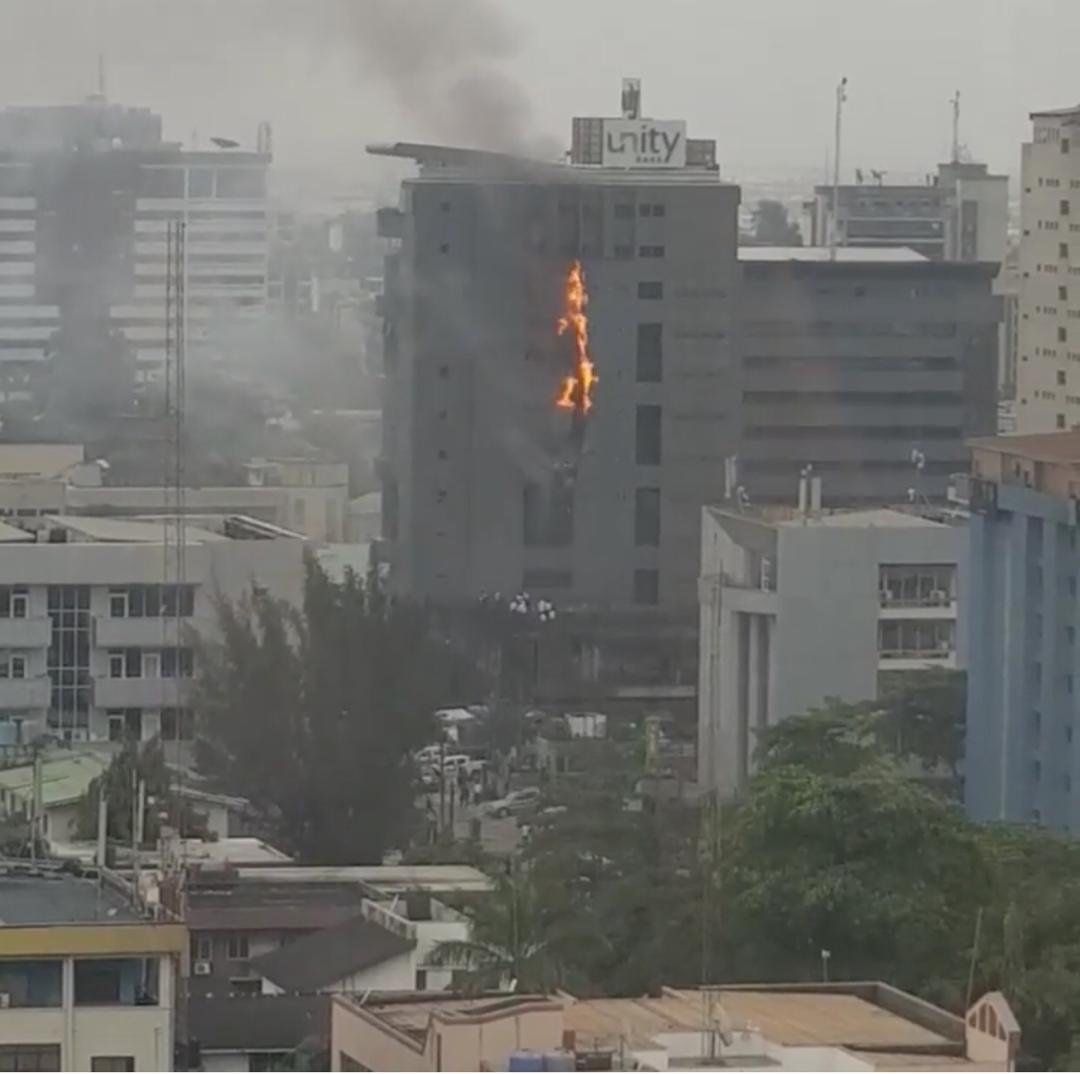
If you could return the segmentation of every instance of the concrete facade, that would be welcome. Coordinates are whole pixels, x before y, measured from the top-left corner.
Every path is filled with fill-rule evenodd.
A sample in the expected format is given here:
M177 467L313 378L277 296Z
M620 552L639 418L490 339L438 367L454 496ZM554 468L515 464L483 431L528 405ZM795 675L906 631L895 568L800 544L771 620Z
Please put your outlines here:
M81 105L6 109L0 117L0 252L6 257L0 269L0 365L4 366L4 398L17 398L26 388L25 374L51 354L57 332L97 333L113 347L126 345L140 377L156 377L165 359L165 231L169 220L187 224L188 339L192 344L266 308L268 271L267 176L270 154L237 150L186 151L161 139L161 118L143 109L126 109L93 97Z
M569 606L693 605L701 505L722 492L723 460L734 446L735 318L739 278L735 251L738 192L706 167L648 171L545 165L434 147L397 147L391 152L420 160L420 174L403 185L401 209L383 211L380 231L397 245L388 258L384 304L386 388L382 468L384 537L394 585L403 592L444 602L525 590ZM555 405L562 379L569 370L571 343L557 332L568 270L580 258L588 292L589 343L598 376L593 410L582 420Z
M1080 658L1077 636L1080 618L1077 502L1080 498L1080 431L1007 437L975 442L969 488L970 518L969 675L965 780L967 810L977 820L1043 824L1063 832L1080 832L1080 736L1075 735Z
M985 164L956 161L939 165L937 173L920 186L877 183L842 184L839 189L836 231L840 247L908 247L934 260L1001 263L1005 260L1008 217L1008 176L991 174ZM810 216L809 242L814 245L827 245L833 237L833 188L829 185L816 186L814 198L808 205Z
M167 582L165 525L162 520L112 519L65 516L38 520L34 531L3 525L0 558L0 741L19 744L44 732L75 741L91 738L181 738L190 736L189 694L194 652L177 634L174 587ZM180 593L181 620L197 633L212 633L216 627L215 595L236 598L256 584L294 604L302 598L304 541L301 536L242 516L193 517L186 528L185 587Z
M1021 157L1021 235L1019 247L1018 358L1016 377L1016 432L1038 433L1080 426L1080 305L1080 108L1032 113L1032 141L1023 143Z
M944 498L950 474L967 469L966 437L996 432L998 300L992 293L994 265L935 263L902 248L839 249L834 260L821 248L750 248L739 250L742 269L742 404L737 479L752 503L793 502L801 470L809 464L822 480L825 506L849 506Z
M700 583L699 738L698 745L699 787L727 796L740 792L750 775L759 731L832 698L857 703L877 697L881 676L928 667L957 667L958 569L963 543L963 529L892 509L816 515L785 511L742 513L706 507L702 514L702 562Z
M179 959L187 943L183 925L142 921L108 883L101 892L97 881L58 875L36 876L7 875L0 882L0 902L4 907L4 919L0 926L0 992L6 997L0 1020L0 1062L6 1069L62 1070L125 1069L157 1071L173 1070L175 987ZM100 1067L103 1059L130 1065Z

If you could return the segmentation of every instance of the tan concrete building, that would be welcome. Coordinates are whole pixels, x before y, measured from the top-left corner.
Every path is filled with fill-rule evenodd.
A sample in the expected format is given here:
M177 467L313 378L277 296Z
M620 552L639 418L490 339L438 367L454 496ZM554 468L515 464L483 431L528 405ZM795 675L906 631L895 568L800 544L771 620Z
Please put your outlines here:
M1080 426L1080 106L1058 110L1032 113L1033 139L1022 146L1021 218L1018 347L1015 432L1021 433L1046 432Z
M874 982L729 986L705 990L663 989L658 997L580 1000L565 993L550 997L519 994L445 997L436 994L335 996L331 1010L331 1064L333 1070L506 1070L512 1053L548 1053L545 1069L636 1070L762 1068L782 1070L1014 1070L1020 1039L1020 1028L1000 992L981 997L962 1019L892 986Z
M162 1071L173 1069L176 972L186 945L186 930L182 924L146 920L133 909L125 894L108 881L38 870L35 876L11 866L0 875L0 1032L0 1070L84 1071L125 1070Z

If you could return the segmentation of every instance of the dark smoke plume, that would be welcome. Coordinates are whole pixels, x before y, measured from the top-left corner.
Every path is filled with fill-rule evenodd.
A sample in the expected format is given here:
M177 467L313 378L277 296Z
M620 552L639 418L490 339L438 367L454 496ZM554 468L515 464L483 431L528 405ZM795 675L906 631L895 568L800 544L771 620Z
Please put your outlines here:
M519 52L512 23L488 0L340 0L345 4L362 64L360 75L365 81L373 76L392 93L401 110L416 121L425 136L470 146L537 155L550 155L555 144L536 133L528 94L509 72Z

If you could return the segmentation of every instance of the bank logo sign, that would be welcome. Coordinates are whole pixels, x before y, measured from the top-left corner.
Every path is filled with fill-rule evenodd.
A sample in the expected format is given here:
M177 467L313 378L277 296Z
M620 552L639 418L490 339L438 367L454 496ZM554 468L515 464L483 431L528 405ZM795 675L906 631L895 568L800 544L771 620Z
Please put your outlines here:
M646 167L683 168L686 164L686 122L682 120L656 120L620 118L603 120L602 166L607 167Z

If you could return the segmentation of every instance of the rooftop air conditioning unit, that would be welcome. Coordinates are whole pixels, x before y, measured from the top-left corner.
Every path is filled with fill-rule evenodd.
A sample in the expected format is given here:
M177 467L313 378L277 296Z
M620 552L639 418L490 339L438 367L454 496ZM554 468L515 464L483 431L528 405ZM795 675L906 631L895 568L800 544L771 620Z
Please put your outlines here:
M193 972L195 976L209 976L212 971L212 966L210 961L204 960L194 961L193 968Z

